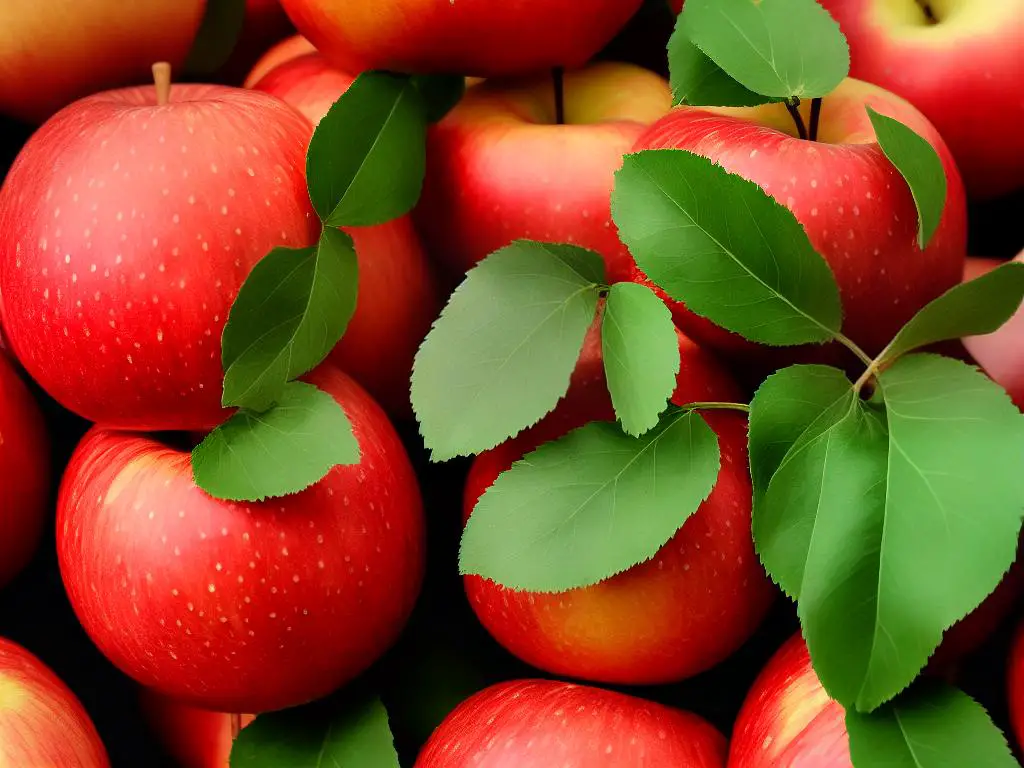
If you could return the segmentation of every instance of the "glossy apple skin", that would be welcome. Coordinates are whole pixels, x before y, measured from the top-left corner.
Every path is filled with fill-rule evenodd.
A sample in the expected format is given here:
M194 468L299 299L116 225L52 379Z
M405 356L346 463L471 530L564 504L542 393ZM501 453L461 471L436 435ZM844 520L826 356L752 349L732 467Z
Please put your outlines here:
M316 241L320 225L310 205L303 173L310 125L287 104L262 93L216 86L180 85L172 88L170 104L157 107L154 86L102 93L69 106L40 129L23 148L0 191L0 291L3 295L3 323L10 345L32 377L63 406L91 421L124 429L187 430L210 428L223 420L220 337L233 300L252 266L276 246L304 247Z
M596 250L605 258L611 282L627 280L633 262L610 218L610 195L616 170L645 127L669 112L672 97L667 82L656 74L629 64L600 63L565 74L565 125L557 125L551 80L548 74L508 81L491 81L475 86L428 135L427 175L415 219L430 252L457 278L487 255L519 238L573 243Z
M356 311L330 359L360 382L394 417L411 418L410 379L415 354L440 311L440 296L436 278L410 217L404 216L381 225L344 229L354 239L359 269L359 284ZM299 110L315 126L356 78L334 68L319 54L313 52L283 63L260 80L254 88L276 96Z
M748 109L680 107L656 123L637 141L635 150L676 148L689 150L719 163L724 169L751 180L792 211L835 274L844 307L843 332L871 355L877 355L918 309L961 281L966 253L966 204L963 186L952 156L933 126L909 103L872 85L848 79L823 101L819 142L796 139L794 123L781 104ZM917 213L909 187L878 147L865 105L904 122L933 144L942 160L948 181L947 203L937 231L924 252L917 247ZM697 341L738 356L784 358L789 354L757 347L691 314L681 304L671 303L678 326Z
M821 4L837 19L850 44L851 76L877 84L907 99L929 118L950 146L971 197L993 197L1024 186L1024 136L1018 127L1024 123L1024 99L1020 99L1021 52L1024 46L1024 0L979 3L972 0L942 0L930 3L938 23L930 23L918 0L822 0Z
M267 50L256 62L244 80L243 88L253 88L267 74L286 62L304 55L317 52L315 47L305 38L300 35L293 35L279 42Z
M496 684L467 699L446 718L423 747L414 768L653 768L723 768L726 751L725 738L709 724L695 715L621 693L557 681L521 680Z
M151 80L150 68L155 61L169 61L175 69L184 64L200 25L206 4L203 0L131 0L92 0L86 3L67 0L35 3L8 0L0 4L0 113L37 125L76 99L110 88Z
M733 653L752 634L766 613L775 595L753 548L750 525L752 491L747 466L745 419L735 413L709 412L705 418L719 436L722 467L713 493L654 558L597 585L554 595L511 591L477 575L463 578L470 605L491 635L514 655L534 666L554 674L607 683L654 684L677 681L709 668ZM525 433L479 456L472 465L464 495L463 519L467 521L478 499L502 472L534 447L593 420L615 419L604 377L599 334L596 325L589 334L566 397L552 413ZM738 401L737 385L711 356L680 335L681 367L673 400L677 403L700 401Z
M144 715L151 728L175 760L178 768L229 768L230 753L233 745L232 715L200 709L163 696L148 689L141 689L140 694L140 704ZM239 715L239 727L244 728L255 719L253 715Z
M37 547L48 511L50 470L49 442L42 415L29 392L5 354L0 351L0 587L4 586L29 562Z
M786 642L772 658L755 681L744 702L733 729L730 745L728 768L852 768L845 722L845 713L841 705L827 695L811 665L809 654L802 637L798 634Z
M368 0L284 0L282 4L297 28L327 57L342 66L353 56L370 68L423 74L454 73L479 77L511 76L549 70L557 65L575 69L590 60L625 24L640 7L642 0L520 0L514 3L497 3L486 0L390 0L386 4Z
M30 768L109 768L109 761L103 744L88 715L76 697L66 686L41 660L14 642L0 638L0 765Z
M331 367L320 367L307 379L336 398L348 414L361 449L361 464L335 467L325 479L301 493L261 503L228 503L211 498L193 484L190 456L145 437L94 427L72 457L61 486L58 507L58 552L62 576L75 612L94 642L114 664L142 684L189 704L220 711L257 713L296 705L327 694L360 673L394 642L412 609L423 575L424 523L416 478L400 440L381 409L350 377Z
M1024 749L1024 622L1016 630L1011 652L1008 675L1008 700L1012 727L1019 747Z

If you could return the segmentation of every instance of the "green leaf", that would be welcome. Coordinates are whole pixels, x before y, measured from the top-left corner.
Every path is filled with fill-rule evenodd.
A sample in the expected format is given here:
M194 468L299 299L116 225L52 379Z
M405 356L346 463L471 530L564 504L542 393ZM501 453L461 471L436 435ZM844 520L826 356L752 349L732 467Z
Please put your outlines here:
M602 351L607 382L616 414L625 432L635 436L642 434L655 426L675 388L680 365L679 342L671 314L663 301L646 286L634 283L616 283L609 291L602 320Z
M307 152L307 176L310 198L320 218L329 226L368 226L386 222L410 212L418 200L425 172L425 145L427 110L420 90L407 76L371 71L362 73L325 115L314 133Z
M767 103L774 99L750 91L734 79L707 56L692 42L685 27L685 15L680 15L677 20L675 29L668 43L668 62L674 104L685 104L697 106L755 106Z
M379 698L359 696L355 701L346 701L337 712L330 712L321 704L263 714L239 733L231 751L230 768L375 768L400 768L386 711Z
M682 13L690 39L716 64L750 91L779 99L824 97L832 91L848 76L850 65L849 48L839 26L815 0L686 0Z
M196 485L215 498L234 501L257 501L299 492L319 481L335 466L359 463L359 448L346 413L333 397L311 385L301 382L290 382L286 386L277 405L264 413L241 410L212 432L192 452L193 477Z
M730 173L704 157L680 149L644 150L625 157L623 167L618 171L612 198L613 217L621 236L642 270L674 299L685 302L690 310L752 341L773 345L790 345L831 340L839 331L843 317L838 288L828 265L813 248L806 233L792 213L751 182Z
M482 452L527 428L551 411L566 391L585 337L595 316L599 292L604 280L603 263L598 254L576 246L517 241L487 257L471 270L451 298L417 353L412 379L412 402L425 442L435 461Z
M186 72L193 75L206 75L214 73L227 63L239 40L243 29L246 13L246 0L208 0L203 17L184 66Z
M463 534L459 568L462 574L477 574L513 589L543 592L558 592L599 582L651 558L673 536L714 488L721 462L716 435L696 412L673 409L656 428L640 438L628 437L613 423L593 422L535 450L504 472L479 500Z
M883 362L888 362L914 349L945 340L993 333L1014 315L1024 298L1024 264L1009 262L971 281L957 285L925 306L900 331L881 356Z
M941 160L930 143L900 121L879 113L868 105L867 110L882 150L906 181L912 194L919 218L918 245L923 250L927 246L938 227L941 220L947 196L947 180Z
M919 685L897 700L869 715L848 710L846 717L852 763L856 766L900 768L1019 768L1019 764L1012 755L1005 737L981 706L961 691L933 681Z
M459 75L434 75L420 75L412 77L412 82L420 92L426 106L427 120L432 123L440 122L460 101L466 91L466 77Z
M329 227L324 229L317 246L304 249L276 248L255 266L243 285L231 309L222 337L222 357L225 370L223 404L260 411L267 409L276 401L287 382L307 372L322 362L341 337L355 310L358 284L357 261L351 237L340 231Z

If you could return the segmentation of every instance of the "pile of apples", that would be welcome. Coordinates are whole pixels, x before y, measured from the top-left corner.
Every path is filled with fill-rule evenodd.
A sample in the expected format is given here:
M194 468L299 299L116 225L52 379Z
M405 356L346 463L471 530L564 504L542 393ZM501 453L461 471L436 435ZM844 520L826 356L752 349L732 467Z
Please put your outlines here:
M847 311L847 332L872 355L923 305L960 281L992 269L1024 247L1014 215L998 222L1010 250L967 258L969 217L988 206L1020 209L1024 186L1023 1L821 0L851 42L852 75L831 98L816 142L794 142L789 116L778 104L750 109L675 107L665 73L597 54L634 46L639 61L664 44L682 2L628 0L280 0L249 0L238 38L208 84L176 81L216 0L0 6L0 115L32 130L5 176L0 200L0 586L17 593L56 562L68 602L92 644L134 684L153 733L184 768L226 768L233 738L262 714L319 700L353 682L399 644L428 577L427 541L451 536L498 476L535 447L593 419L614 420L596 327L588 335L564 400L536 426L453 470L426 466L409 402L414 356L455 285L485 256L519 238L583 245L602 254L609 279L646 283L611 220L610 193L625 152L650 148L687 148L756 183L793 212L836 275ZM708 418L721 440L722 468L715 490L656 557L598 585L556 594L514 592L474 575L430 600L466 601L489 636L525 665L440 712L412 752L416 768L850 768L842 708L821 688L799 635L781 644L756 634L769 613L788 636L794 628L753 548L745 420L723 413ZM275 247L310 247L321 233L306 187L306 151L315 127L362 71L466 74L463 98L428 134L426 177L416 210L385 224L348 228L358 255L358 303L342 341L306 379L341 403L360 446L360 463L337 467L304 492L261 502L231 502L207 496L194 482L189 450L231 414L222 404L221 337L232 303L256 263ZM116 708L94 693L70 690L49 668L64 665L60 641L36 650L0 637L0 763L18 768L104 768L119 747L99 734L78 698ZM688 401L735 401L780 360L670 302L682 356L676 396ZM863 107L884 106L934 145L951 184L944 217L923 253L913 244L917 213L906 189L894 189ZM733 696L746 701L732 723L666 706L645 692L704 674L749 643L769 663ZM1001 627L1014 626L1024 583L1015 568L985 605L950 631L932 667L945 675ZM996 333L956 344L955 355L976 361L1024 407L1023 313ZM1017 637L1007 690L1018 739L1024 739L1024 630ZM456 564L431 556L429 570L447 574ZM0 615L0 635L28 619ZM551 69L558 69L564 101L556 102Z

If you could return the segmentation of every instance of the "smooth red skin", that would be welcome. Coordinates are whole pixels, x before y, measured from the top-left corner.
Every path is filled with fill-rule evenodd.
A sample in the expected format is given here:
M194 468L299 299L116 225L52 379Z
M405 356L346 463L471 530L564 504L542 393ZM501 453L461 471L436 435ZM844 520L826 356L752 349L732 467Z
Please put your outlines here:
M839 23L850 46L852 76L879 85L907 99L930 119L950 147L972 197L994 197L1024 186L1024 107L1019 85L1024 44L1024 1L1006 0L999 3L961 3L955 14L992 19L986 29L955 34L954 27L962 22L944 19L932 27L923 23L918 35L901 37L899 29L885 26L878 14L879 0L821 0L821 4Z
M193 484L190 456L144 437L94 427L74 453L61 486L58 507L58 549L61 572L75 613L95 643L115 665L144 685L189 704L220 711L257 713L296 705L326 695L361 672L394 642L411 611L423 577L424 525L417 481L399 438L380 407L352 379L333 368L320 367L307 380L334 396L346 410L361 448L361 464L334 467L325 479L301 493L261 503L228 503L211 498Z
M269 73L288 61L310 53L315 53L316 49L310 42L300 35L294 35L279 42L267 50L254 65L244 80L243 87L252 88ZM345 71L354 71L352 68Z
M0 290L3 294L3 321L10 345L33 378L62 405L86 419L113 427L142 430L192 430L214 427L228 415L220 405L223 373L219 340L232 303L251 268L275 246L310 246L319 234L319 223L309 203L303 172L310 125L292 108L265 94L216 86L179 85L172 88L170 105L158 108L153 86L104 93L75 103L44 125L21 151L0 192Z
M1019 747L1024 748L1024 622L1017 629L1011 651L1008 673L1008 700L1012 727Z
M430 252L456 280L487 255L517 239L572 243L595 250L604 257L610 283L628 280L634 263L611 220L610 199L615 173L621 166L623 154L629 151L649 123L666 113L672 104L668 85L655 75L626 65L603 63L568 75L565 86L568 99L579 99L581 87L593 91L593 97L580 103L581 118L569 125L555 126L550 74L513 81L491 81L475 86L442 121L428 132L427 169L422 196L413 216ZM643 82L649 92L638 98L615 79ZM654 99L650 109L634 99ZM571 120L573 103L568 101L567 118ZM575 82L584 78L592 82L585 86ZM610 92L600 93L606 82Z
M140 704L144 715L151 728L174 759L178 768L229 768L229 760L233 742L231 715L197 708L163 696L147 689L140 690ZM239 724L243 729L256 718L250 715L240 715Z
M49 443L42 414L6 355L0 352L0 587L5 586L31 559L39 542L48 510L50 471Z
M355 313L330 359L360 382L396 417L411 418L410 380L415 354L440 310L439 291L429 261L408 215L386 223L372 227L344 228L354 239L359 270L358 298ZM276 96L299 110L315 126L356 78L334 68L320 54L312 53L285 62L262 78L254 87Z
M299 31L334 63L344 66L353 56L370 68L425 74L452 73L481 77L511 76L548 70L556 66L572 68L584 65L623 27L641 5L642 0L521 0L497 3L490 0L390 0L385 4L372 0L282 0L285 9Z
M613 768L723 768L726 751L725 738L701 717L638 698L597 688L556 681L524 680L495 684L464 701L443 722L424 745L414 768Z
M14 642L0 638L0 765L48 768L109 768L108 757L96 729L80 702L61 680L38 658Z
M828 697L812 667L807 649L802 637L798 634L786 642L772 658L755 681L744 702L733 729L730 745L728 768L852 768L845 722L845 712L839 703Z
M990 377L1007 390L1016 405L1024 410L1024 309L1019 309L1011 319L993 333L983 336L968 337L963 340L964 345L978 363ZM1002 263L994 260L978 261L972 264L972 270L977 277ZM1024 262L1024 250L1013 259L1018 262Z
M752 491L747 466L745 420L736 413L707 413L707 420L719 435L723 466L712 494L654 558L600 584L559 594L516 592L474 575L463 579L468 598L480 621L500 644L527 663L551 673L607 683L652 684L677 681L701 672L724 659L748 639L765 615L775 595L753 548L750 525ZM614 420L600 356L600 337L594 328L588 337L568 393L555 411L527 432L478 457L471 468L464 495L463 520L467 520L478 499L503 471L539 444L593 420ZM674 402L738 401L737 387L714 359L680 335L681 365Z

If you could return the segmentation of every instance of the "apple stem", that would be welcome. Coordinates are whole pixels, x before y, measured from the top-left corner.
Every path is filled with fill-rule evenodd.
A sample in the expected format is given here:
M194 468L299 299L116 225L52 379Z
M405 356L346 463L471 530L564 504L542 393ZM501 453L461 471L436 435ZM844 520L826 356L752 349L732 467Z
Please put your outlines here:
M552 69L552 74L554 91L555 111L556 124L560 125L564 125L565 121L564 98L564 68L559 66Z
M931 3L926 0L918 0L918 4L921 8L930 24L937 24L938 20L931 5Z
M793 99L785 102L786 108L792 117L796 125L799 138L805 140L808 138L807 129L799 110L800 99L794 97Z
M154 82L156 88L157 106L163 106L168 104L170 98L171 82L171 65L167 62L157 62L152 65L152 70Z
M241 715L237 713L231 713L230 718L231 738L232 742L236 740L242 729L241 726Z
M812 99L811 105L811 111L809 133L809 139L812 141L817 141L818 136L822 104L823 101L821 97Z

